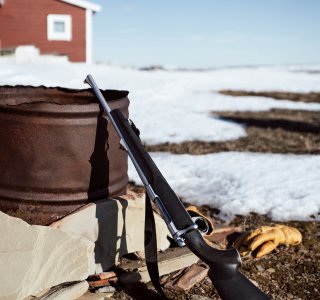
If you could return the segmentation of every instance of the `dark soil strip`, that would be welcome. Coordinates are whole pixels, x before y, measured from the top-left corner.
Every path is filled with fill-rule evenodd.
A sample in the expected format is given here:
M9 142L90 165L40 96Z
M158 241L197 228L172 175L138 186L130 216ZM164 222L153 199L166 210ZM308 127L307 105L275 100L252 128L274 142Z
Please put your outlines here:
M234 140L219 142L214 142L192 141L180 143L167 143L146 146L148 151L166 151L177 154L191 154L196 155L220 152L225 151L244 151L259 152L282 153L305 154L320 154L320 112L308 111L285 110L275 109L270 111L256 112L212 112L216 115L226 120L232 121L246 126L247 137Z
M225 95L237 97L246 96L253 96L266 97L275 99L280 100L284 100L297 101L311 103L311 102L320 103L320 93L315 92L305 93L284 92L276 91L265 91L259 92L240 90L222 90L218 93Z

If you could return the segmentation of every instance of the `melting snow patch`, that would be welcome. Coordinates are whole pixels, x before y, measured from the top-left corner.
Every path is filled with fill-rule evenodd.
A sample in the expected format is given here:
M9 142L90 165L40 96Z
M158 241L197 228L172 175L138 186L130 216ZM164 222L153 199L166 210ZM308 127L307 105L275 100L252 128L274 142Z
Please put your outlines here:
M320 206L320 187L319 183L320 163L320 156L312 155L293 155L225 152L224 153L210 154L198 156L186 155L174 155L166 153L152 153L153 158L161 171L177 194L183 197L186 201L201 205L205 204L220 209L222 217L231 218L236 214L246 215L251 212L270 215L274 220L284 221L291 220L310 220L311 215L317 216ZM129 166L129 177L136 182L141 183L132 165Z

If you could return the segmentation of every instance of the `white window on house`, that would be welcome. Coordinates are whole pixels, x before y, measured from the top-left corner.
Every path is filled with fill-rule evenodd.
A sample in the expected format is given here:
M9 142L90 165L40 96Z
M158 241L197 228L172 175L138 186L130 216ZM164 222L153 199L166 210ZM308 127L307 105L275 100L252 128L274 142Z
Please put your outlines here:
M71 41L72 39L72 18L70 15L56 14L49 14L47 17L47 37L49 41Z

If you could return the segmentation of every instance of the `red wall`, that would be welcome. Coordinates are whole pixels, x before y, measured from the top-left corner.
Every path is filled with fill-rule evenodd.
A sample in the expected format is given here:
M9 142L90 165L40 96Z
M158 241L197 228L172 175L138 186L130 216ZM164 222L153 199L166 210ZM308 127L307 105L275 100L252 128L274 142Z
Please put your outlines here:
M0 42L1 48L10 48L21 45L34 45L39 48L42 54L50 53L61 54L68 54L70 61L85 61L86 57L85 28L85 9L78 7L56 0L6 0L4 4L0 9ZM48 41L47 36L47 14L68 14L72 16L72 41Z

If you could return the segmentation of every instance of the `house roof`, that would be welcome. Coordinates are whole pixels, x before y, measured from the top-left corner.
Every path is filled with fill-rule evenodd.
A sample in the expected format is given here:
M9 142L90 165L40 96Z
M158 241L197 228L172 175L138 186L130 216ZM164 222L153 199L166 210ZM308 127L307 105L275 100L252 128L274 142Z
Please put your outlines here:
M99 12L101 10L101 6L91 2L84 0L60 0L60 1L73 5L86 9L90 10L94 12ZM1 3L1 0L0 1Z

